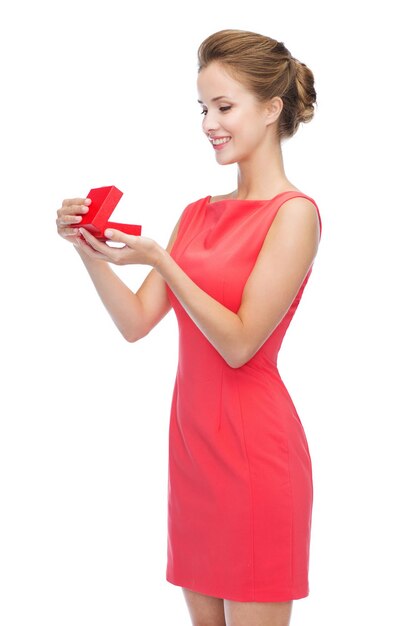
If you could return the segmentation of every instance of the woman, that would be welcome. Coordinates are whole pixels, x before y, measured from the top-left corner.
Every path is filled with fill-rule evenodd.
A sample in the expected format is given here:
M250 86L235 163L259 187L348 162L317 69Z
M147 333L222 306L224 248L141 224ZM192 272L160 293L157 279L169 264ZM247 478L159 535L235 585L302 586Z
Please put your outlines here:
M198 98L203 113L203 130L219 164L238 164L237 189L223 196L207 196L186 206L165 249L149 238L129 236L115 230L105 232L109 240L125 244L122 249L108 246L77 225L90 203L84 198L64 200L57 217L58 233L73 244L82 259L103 302L123 336L130 342L146 336L173 307L178 320L180 333L178 370L173 394L169 434L168 535L167 581L182 588L194 626L288 626L293 600L307 596L312 493L311 461L302 424L277 369L277 354L311 272L321 236L321 221L316 202L298 190L285 176L280 141L293 135L301 123L312 119L316 97L313 74L305 65L294 59L283 44L262 35L238 30L223 30L207 38L199 47ZM137 292L133 293L107 265L145 264L153 267Z

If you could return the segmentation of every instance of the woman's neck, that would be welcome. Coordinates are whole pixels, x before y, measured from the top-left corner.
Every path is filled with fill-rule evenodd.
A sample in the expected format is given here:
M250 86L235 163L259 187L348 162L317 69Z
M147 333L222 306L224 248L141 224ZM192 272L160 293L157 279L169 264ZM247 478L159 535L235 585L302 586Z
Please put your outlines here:
M230 196L241 199L268 199L289 188L295 188L287 178L285 173L282 155L281 145L278 143L278 150L276 144L273 148L252 154L250 159L238 163L237 190Z

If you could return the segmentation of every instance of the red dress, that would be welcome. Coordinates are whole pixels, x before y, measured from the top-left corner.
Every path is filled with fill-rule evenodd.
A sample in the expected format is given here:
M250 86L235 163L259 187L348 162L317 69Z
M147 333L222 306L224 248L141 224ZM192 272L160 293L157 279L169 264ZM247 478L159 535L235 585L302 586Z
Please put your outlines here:
M286 601L308 596L308 571L313 492L311 462L305 434L295 407L277 369L277 356L285 333L298 305L311 271L311 267L298 293L285 316L268 339L251 359L239 368L231 368L195 324L167 285L168 296L176 314L179 327L179 360L172 400L169 433L167 581L203 594L236 601ZM277 211L285 201L295 197L304 197L316 204L313 199L299 192L283 192L270 200L221 200L210 203L211 196L193 202L185 208L171 255L176 262L200 288L235 313L239 310L243 290Z

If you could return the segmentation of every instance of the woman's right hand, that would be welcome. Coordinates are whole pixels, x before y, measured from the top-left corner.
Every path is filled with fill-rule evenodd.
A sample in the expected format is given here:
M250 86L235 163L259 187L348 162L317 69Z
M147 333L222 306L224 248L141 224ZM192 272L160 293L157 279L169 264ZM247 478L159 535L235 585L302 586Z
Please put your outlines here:
M64 199L61 208L57 210L57 217L56 222L58 234L71 243L76 245L79 238L79 230L76 225L81 221L83 215L88 212L88 208L91 203L91 198L75 198L73 199Z

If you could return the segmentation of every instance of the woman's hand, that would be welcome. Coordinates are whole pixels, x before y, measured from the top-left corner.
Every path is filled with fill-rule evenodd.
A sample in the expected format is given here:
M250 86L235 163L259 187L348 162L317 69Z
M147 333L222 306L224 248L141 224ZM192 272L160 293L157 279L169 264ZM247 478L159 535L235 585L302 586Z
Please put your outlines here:
M78 238L75 244L83 253L94 259L103 260L118 265L139 264L155 266L164 250L152 239L141 236L132 236L115 229L107 229L104 234L110 241L124 244L124 247L113 247L104 242L100 241L84 228L80 228L79 231L82 237Z
M91 202L91 198L75 198L73 199L64 199L61 207L57 212L57 217L56 222L58 234L71 243L76 245L79 238L79 229L75 227L82 219L82 215L88 212Z

